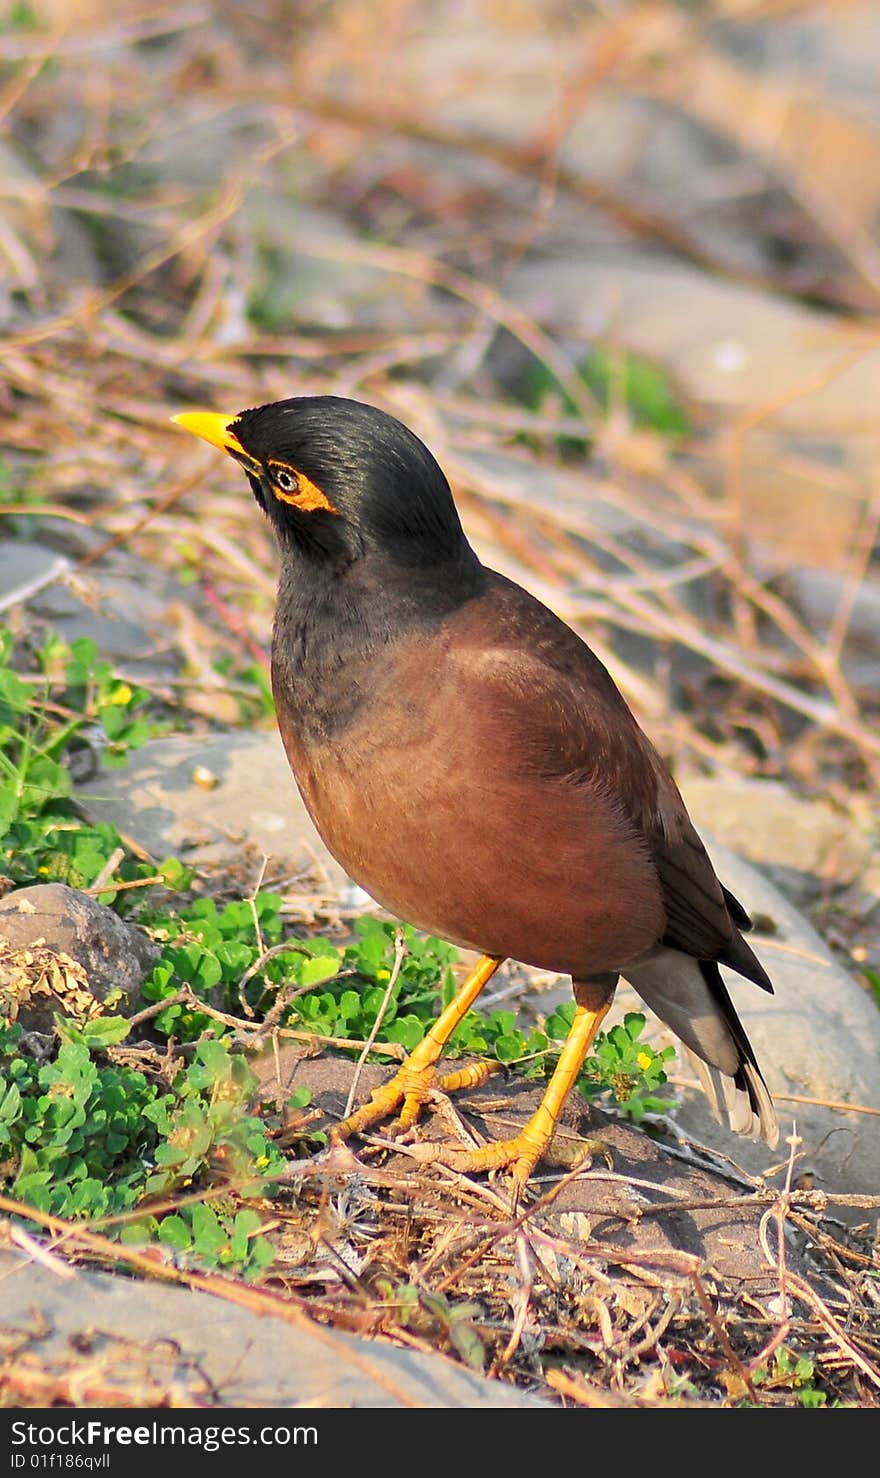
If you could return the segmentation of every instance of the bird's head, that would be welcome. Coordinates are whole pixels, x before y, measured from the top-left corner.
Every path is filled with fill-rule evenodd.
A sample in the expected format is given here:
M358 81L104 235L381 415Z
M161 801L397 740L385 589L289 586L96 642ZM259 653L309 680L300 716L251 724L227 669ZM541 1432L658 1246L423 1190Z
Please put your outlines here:
M295 397L244 411L231 418L214 412L189 412L173 417L183 428L223 449L242 465L257 500L274 524L282 549L292 549L315 561L346 564L374 551L405 567L435 564L459 557L467 546L447 480L431 453L400 421L366 404L336 396Z

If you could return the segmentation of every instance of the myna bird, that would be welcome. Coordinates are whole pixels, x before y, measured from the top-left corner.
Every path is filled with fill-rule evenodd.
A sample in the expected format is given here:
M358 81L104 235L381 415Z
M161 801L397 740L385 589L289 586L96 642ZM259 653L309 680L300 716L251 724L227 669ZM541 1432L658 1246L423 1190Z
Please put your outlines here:
M342 1138L398 1111L401 1124L410 1125L433 1088L482 1080L479 1072L438 1078L436 1066L447 1040L502 961L507 957L572 977L576 1008L572 1027L539 1108L519 1135L472 1151L443 1150L456 1169L478 1171L509 1166L522 1186L550 1143L561 1109L623 976L693 1053L713 1112L731 1130L778 1142L773 1103L718 967L721 962L769 992L772 984L742 934L751 925L745 910L718 879L668 769L640 728L606 669L576 633L517 584L483 566L466 539L445 475L425 445L399 421L366 404L330 396L293 398L228 416L194 411L175 418L183 427L229 453L242 467L278 538L281 566L272 648L272 683L281 737L303 799L326 845L348 874L394 915L482 956L459 991L393 1077L335 1131Z

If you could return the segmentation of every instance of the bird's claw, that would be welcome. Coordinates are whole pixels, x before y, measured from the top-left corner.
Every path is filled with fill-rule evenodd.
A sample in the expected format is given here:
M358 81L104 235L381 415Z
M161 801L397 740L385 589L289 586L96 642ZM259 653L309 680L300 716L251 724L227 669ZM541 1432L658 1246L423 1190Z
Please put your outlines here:
M481 1085L491 1074L504 1069L500 1062L484 1060L442 1075L434 1065L414 1066L405 1061L394 1076L386 1083L374 1090L368 1102L348 1116L329 1133L331 1141L338 1142L371 1127L399 1111L391 1127L396 1132L409 1130L415 1125L423 1107L437 1099L438 1094L446 1094Z

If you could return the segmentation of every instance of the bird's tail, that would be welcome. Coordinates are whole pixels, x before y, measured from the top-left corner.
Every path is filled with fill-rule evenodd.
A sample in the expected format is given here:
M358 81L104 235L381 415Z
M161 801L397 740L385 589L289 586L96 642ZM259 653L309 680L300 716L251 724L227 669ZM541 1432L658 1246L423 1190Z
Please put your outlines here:
M778 1144L779 1130L772 1100L743 1027L715 962L697 960L681 951L665 947L622 972L654 1012L677 1034L692 1056L714 1117L730 1131L764 1139L771 1148Z

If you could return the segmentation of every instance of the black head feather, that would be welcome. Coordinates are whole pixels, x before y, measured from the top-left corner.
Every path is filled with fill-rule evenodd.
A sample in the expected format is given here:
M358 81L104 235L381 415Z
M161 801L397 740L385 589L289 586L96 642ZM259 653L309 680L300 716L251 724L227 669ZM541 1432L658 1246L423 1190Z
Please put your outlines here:
M227 428L239 446L227 447L244 467L258 501L272 520L280 543L281 565L272 657L273 686L280 711L296 713L300 733L322 738L348 725L369 689L376 655L406 635L438 626L450 611L477 595L486 574L464 534L445 475L424 444L400 422L367 404L335 397L297 397L242 412Z
M378 551L400 565L434 564L458 557L467 545L447 480L435 459L418 437L396 419L364 403L332 396L296 397L242 412L230 426L245 452L260 465L261 475L246 468L257 499L270 516L283 543L293 544L308 554L356 558L362 553ZM304 476L322 492L335 511L298 509L276 495L267 469L274 462L286 463Z

